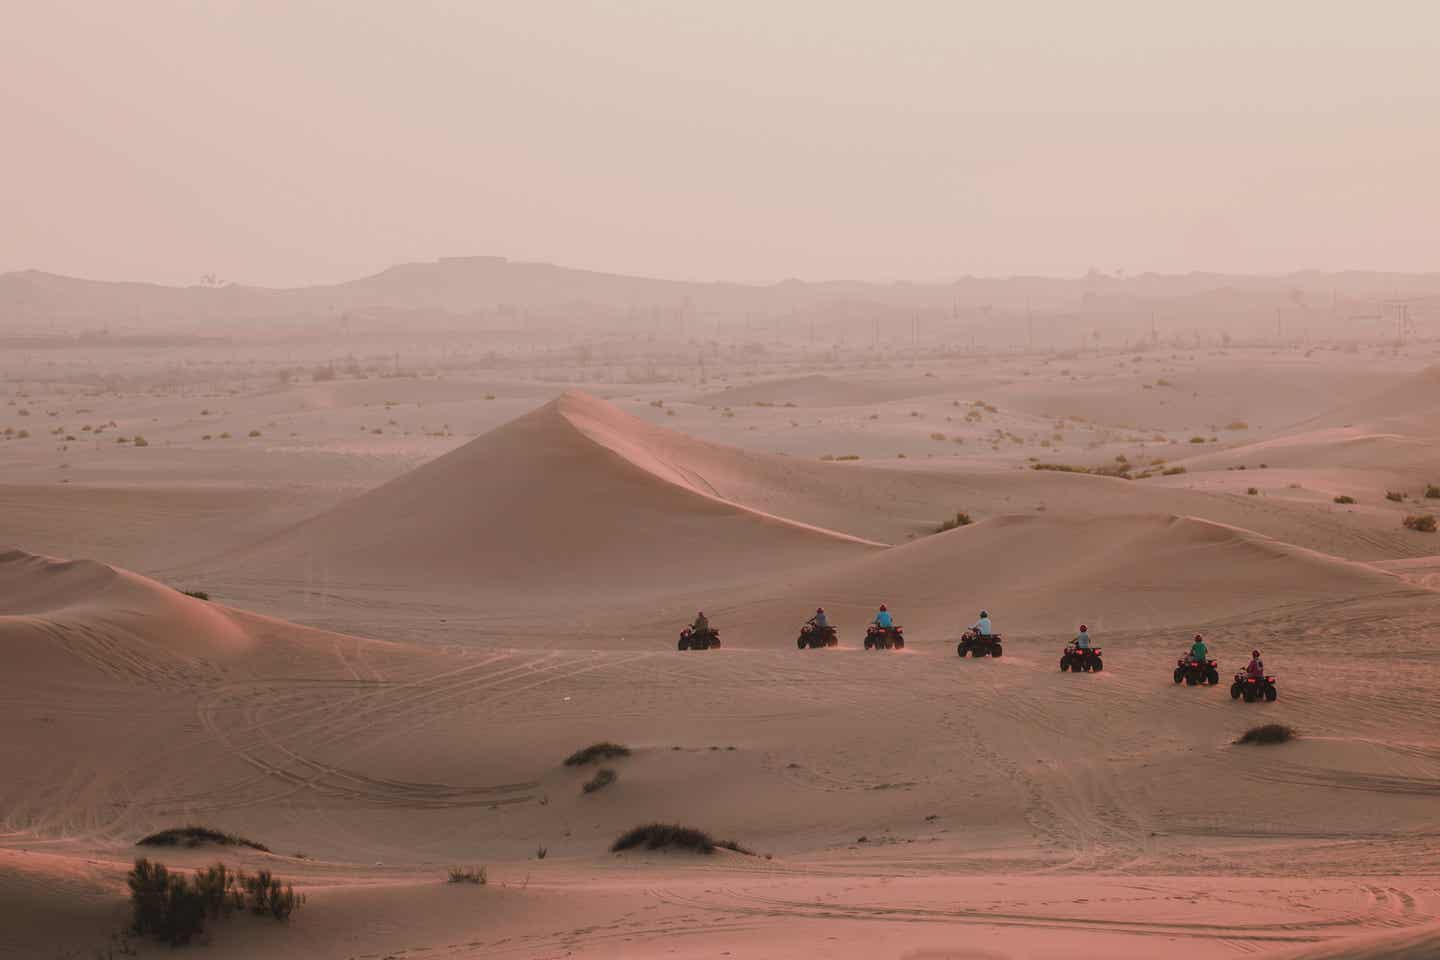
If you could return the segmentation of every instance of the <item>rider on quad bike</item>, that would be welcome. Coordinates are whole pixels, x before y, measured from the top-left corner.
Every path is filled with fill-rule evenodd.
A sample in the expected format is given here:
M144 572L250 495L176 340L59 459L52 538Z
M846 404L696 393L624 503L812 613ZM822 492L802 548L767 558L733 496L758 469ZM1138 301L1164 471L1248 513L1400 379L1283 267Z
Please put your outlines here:
M1078 633L1070 645L1065 648L1060 663L1061 671L1071 670L1076 673L1103 670L1100 648L1091 646L1091 639L1086 625L1081 624Z
M711 626L703 611L698 611L694 623L682 630L679 640L678 649L682 651L689 649L702 650L720 646L719 631Z
M801 649L828 646L836 646L838 642L838 636L835 627L829 624L823 607L817 607L815 614L802 625L801 632L797 641L797 646Z
M979 619L964 632L957 648L958 655L963 658L968 652L976 657L991 656L1001 656L1003 652L1001 636L993 631L993 625L987 610L982 610Z
M1218 662L1208 657L1208 649L1201 635L1197 633L1191 647L1185 656L1177 660L1177 664L1173 677L1175 684L1185 683L1190 686L1203 683L1218 684Z
M896 625L886 605L882 603L872 622L868 625L864 643L865 649L875 649L904 648L903 629Z
M1235 675L1230 691L1232 699L1239 699L1243 696L1246 702L1254 702L1262 699L1270 703L1277 699L1278 693L1275 684L1276 678L1265 673L1264 665L1258 650L1252 650L1252 658L1244 671Z

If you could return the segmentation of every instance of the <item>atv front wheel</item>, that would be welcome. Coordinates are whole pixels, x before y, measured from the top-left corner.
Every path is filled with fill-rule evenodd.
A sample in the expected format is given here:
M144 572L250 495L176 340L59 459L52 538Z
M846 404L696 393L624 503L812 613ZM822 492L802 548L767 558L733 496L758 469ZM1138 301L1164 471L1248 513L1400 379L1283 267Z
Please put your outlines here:
M1175 684L1181 684L1184 679L1184 672L1180 669L1177 668L1174 672L1173 679Z
M1059 667L1061 672L1068 672L1070 664L1066 659L1062 658L1059 663Z
M797 647L802 650L807 648L809 644L806 638L803 636L797 639Z
M1237 683L1232 683L1230 690L1230 694L1232 698L1238 700L1242 693L1241 685Z
M871 637L867 636L864 641L864 649L868 650L872 649L874 645L874 641Z

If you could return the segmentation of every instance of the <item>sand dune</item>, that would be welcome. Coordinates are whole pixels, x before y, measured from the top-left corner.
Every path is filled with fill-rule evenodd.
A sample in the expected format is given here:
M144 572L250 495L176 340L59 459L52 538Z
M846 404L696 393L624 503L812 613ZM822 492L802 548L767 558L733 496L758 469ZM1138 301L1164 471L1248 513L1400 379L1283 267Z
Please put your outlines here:
M651 429L588 396L569 394L404 476L278 536L236 558L233 567L298 580L395 583L541 595L560 587L593 595L621 587L641 593L693 583L727 584L763 576L766 569L790 569L875 547L851 536L759 512L721 498L703 475L668 457Z

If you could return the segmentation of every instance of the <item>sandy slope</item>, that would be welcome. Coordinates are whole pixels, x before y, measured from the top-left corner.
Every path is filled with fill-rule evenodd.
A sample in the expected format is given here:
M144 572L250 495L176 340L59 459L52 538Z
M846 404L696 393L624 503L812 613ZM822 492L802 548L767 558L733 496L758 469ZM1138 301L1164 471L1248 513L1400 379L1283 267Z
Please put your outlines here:
M138 835L192 820L251 836L274 851L170 851L167 861L268 867L302 885L311 902L288 929L238 917L203 950L216 957L967 957L1431 956L1440 919L1435 559L1393 517L1410 503L1336 510L1326 484L1385 481L1424 461L1398 458L1321 424L1247 448L1192 457L1188 474L1135 481L1027 470L1023 462L835 463L742 450L644 423L601 400L570 393L362 496L274 533L284 509L269 513L247 545L218 518L277 500L224 493L178 498L167 527L165 494L6 488L10 505L39 514L0 529L58 541L138 503L143 510L103 541L146 540L145 555L219 552L166 578L384 640L330 632L187 597L152 579L99 562L0 552L0 910L0 956L86 956L125 922L122 879ZM1253 706L1169 682L1174 655L1201 628L1228 672L1257 644L1282 682L1279 702ZM682 820L741 841L760 855L608 854L619 831L651 818ZM602 737L631 745L615 784L588 796L563 756ZM983 605L1011 637L1002 660L958 660L953 635ZM903 654L860 651L858 629L880 599L894 606L912 641ZM1084 619L1106 650L1106 672L1073 677L1055 669L1060 643ZM673 629L700 604L725 629L724 649L679 655ZM838 650L796 651L796 622L822 601L843 630ZM1260 718L1294 724L1303 739L1264 750L1230 744ZM480 889L442 883L450 864L489 864L492 884ZM908 538L962 507L980 522L945 534ZM1423 423L1397 432L1403 450L1430 442Z

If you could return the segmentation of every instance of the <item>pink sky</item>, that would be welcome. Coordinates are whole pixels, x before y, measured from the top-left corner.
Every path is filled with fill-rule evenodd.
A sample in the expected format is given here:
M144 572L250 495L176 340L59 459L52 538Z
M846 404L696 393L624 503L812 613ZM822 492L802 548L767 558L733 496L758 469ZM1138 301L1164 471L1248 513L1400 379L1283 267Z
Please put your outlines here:
M48 2L0 4L0 271L30 267L91 277L188 283L209 272L240 282L286 285L346 279L403 260L490 253L621 272L696 279L943 279L961 275L1129 270L1440 269L1440 6L1432 3L1149 3L523 2Z

